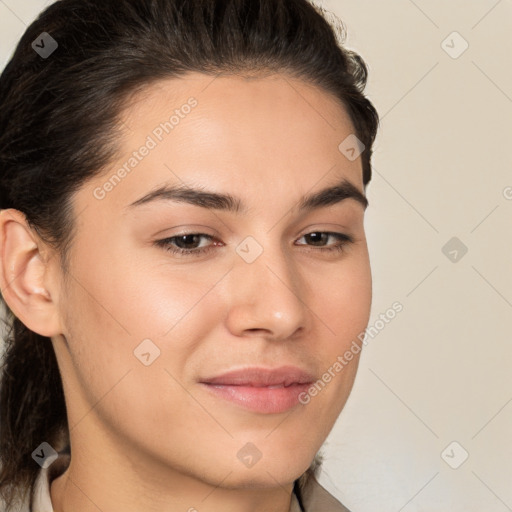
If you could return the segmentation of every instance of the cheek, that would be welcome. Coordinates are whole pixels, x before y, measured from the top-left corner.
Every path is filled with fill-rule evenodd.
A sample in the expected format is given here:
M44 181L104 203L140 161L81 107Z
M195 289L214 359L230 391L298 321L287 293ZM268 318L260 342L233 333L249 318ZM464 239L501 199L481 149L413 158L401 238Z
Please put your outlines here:
M65 315L66 333L72 365L66 372L66 379L75 398L71 413L71 425L78 424L81 432L90 427L91 409L107 424L118 432L131 433L133 440L144 438L150 430L162 443L169 431L164 427L186 416L204 422L204 416L179 384L183 380L182 371L194 346L194 338L200 336L188 322L188 316L178 322L176 308L183 315L190 307L180 294L163 286L157 290L139 280L139 274L117 281L111 274L109 286L100 285L103 276L101 272L84 276L67 290ZM137 355L133 353L147 338L155 344L143 345L150 354L150 365L145 365L140 350ZM133 314L126 314L134 302L136 307ZM171 330L165 339L159 334ZM195 321L195 327L203 325ZM155 358L155 346L159 353Z
M143 261L112 256L115 252L105 251L105 259L92 262L84 260L74 266L73 273L76 279L70 279L70 289L66 290L66 328L76 376L85 392L89 403L93 404L110 389L129 370L129 375L118 387L127 391L113 418L126 416L125 404L128 399L135 408L140 407L146 412L158 406L160 397L149 400L155 389L167 391L166 404L176 403L170 398L180 396L182 390L166 369L181 383L188 362L203 340L207 339L214 324L219 323L221 303L216 297L215 285L226 271L214 267L206 274L198 275L185 269L173 270L166 264L150 265ZM150 350L151 366L145 366L138 357ZM132 387L128 382L138 382ZM110 253L112 261L106 261Z
M127 343L132 346L146 338L155 339L174 335L175 329L188 321L189 317L197 309L201 309L201 299L223 275L223 269L213 267L199 275L190 267L166 264L164 258L141 258L135 247L127 246L123 251L123 241L110 244L105 240L105 246L95 261L81 260L76 267L76 274L83 286L77 291L78 309L88 316L87 331L110 332L112 341L118 339L120 343Z
M360 258L348 258L337 266L335 271L315 276L316 292L310 294L311 302L307 301L317 318L319 332L323 333L318 339L318 354L324 373L321 377L322 381L313 392L316 396L312 400L316 405L317 409L315 413L326 418L326 425L338 415L348 397L354 381L362 348L360 337L367 327L370 315L372 292L371 270L367 253L363 253Z
M372 297L372 282L370 266L366 255L358 259L355 258L342 263L336 269L322 276L323 287L318 288L320 281L316 280L318 291L312 295L314 310L322 320L327 329L324 339L327 341L332 340L331 347L339 350L348 345L366 328L369 320Z

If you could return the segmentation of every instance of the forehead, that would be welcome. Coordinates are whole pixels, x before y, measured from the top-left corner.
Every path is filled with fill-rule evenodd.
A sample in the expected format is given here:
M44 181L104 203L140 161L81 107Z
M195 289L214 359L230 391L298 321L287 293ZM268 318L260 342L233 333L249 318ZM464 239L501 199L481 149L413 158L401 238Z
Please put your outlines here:
M354 133L353 125L346 110L338 98L318 87L292 77L280 74L246 77L230 75L211 76L200 73L190 73L178 79L161 80L146 87L132 97L123 113L122 123L130 129L125 140L127 150L134 144L137 136L154 133L160 126L165 130L166 142L172 144L172 139L193 137L197 142L197 146L218 147L224 149L231 144L241 143L242 149L258 151L254 143L265 144L282 151L294 147L304 155L309 150L316 155L327 146L332 153L347 135ZM194 101L193 109L189 104Z
M252 191L259 197L266 196L270 187L281 194L302 195L318 182L321 187L345 177L362 191L362 169L360 159L349 161L337 147L355 131L348 115L338 99L317 87L284 75L242 77L238 76L214 76L197 73L190 73L181 78L161 80L145 87L130 98L121 116L123 133L120 143L119 159L90 185L95 188L123 167L122 180L108 194L109 202L120 206L136 200L144 191L165 183L214 186L242 197Z
M197 72L188 72L177 78L169 78L155 81L132 93L126 104L123 120L129 123L130 119L138 118L142 115L147 116L153 107L158 109L164 104L171 108L185 101L191 96L196 97L205 108L219 107L228 112L236 108L246 108L257 107L263 109L270 106L274 112L289 115L291 106L298 115L302 113L308 116L318 116L335 131L339 122L350 123L350 120L338 98L316 85L284 73L276 73L228 74L208 74Z

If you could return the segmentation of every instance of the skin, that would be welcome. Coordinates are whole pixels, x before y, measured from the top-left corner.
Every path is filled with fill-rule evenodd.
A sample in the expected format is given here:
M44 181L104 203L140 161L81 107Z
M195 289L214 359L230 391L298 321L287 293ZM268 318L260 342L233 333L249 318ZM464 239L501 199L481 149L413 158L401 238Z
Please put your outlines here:
M33 331L51 338L61 372L67 404L73 457L69 469L50 485L54 511L179 511L288 512L294 482L307 468L331 430L351 391L360 355L356 355L308 405L299 404L284 413L266 414L249 411L206 392L197 380L236 368L255 365L272 368L291 363L321 376L367 327L371 303L371 274L364 228L364 207L353 198L300 215L295 208L301 197L346 179L363 192L361 158L350 162L337 147L354 130L347 113L335 98L320 89L284 75L253 77L216 77L193 73L182 78L161 81L140 92L123 114L124 129L119 157L102 175L86 183L72 198L77 229L70 251L70 273L64 273L54 252L28 227L21 212L6 209L0 214L1 286L10 309ZM235 195L248 206L246 214L217 211L177 202L159 201L129 209L128 205L160 185L181 183ZM199 104L101 201L93 195L165 119L193 95ZM209 234L222 243L201 256L176 256L154 242L184 232ZM316 232L347 233L355 239L340 252L323 252L303 235ZM250 265L234 249L249 235L263 247L263 253ZM160 356L147 367L133 355L137 346L148 337L160 350ZM249 441L263 454L260 460L248 469L236 454ZM325 238L324 247L338 245L336 238ZM200 246L212 245L212 240L201 238Z

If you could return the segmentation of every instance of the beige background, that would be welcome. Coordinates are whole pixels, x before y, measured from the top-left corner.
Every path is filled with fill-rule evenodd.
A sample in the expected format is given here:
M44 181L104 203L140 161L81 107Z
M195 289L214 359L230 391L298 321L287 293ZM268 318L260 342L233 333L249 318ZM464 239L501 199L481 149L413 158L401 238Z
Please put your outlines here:
M372 0L317 0L342 19L348 30L347 45L360 53L371 68L367 92L380 112L382 123L375 149L374 177L367 191L371 205L366 218L374 278L374 299L370 326L397 300L404 310L367 342L352 396L326 443L322 484L354 512L400 511L501 512L512 511L512 264L512 139L512 0ZM41 0L0 0L0 64L2 68L26 26L47 3ZM442 248L455 236L458 246ZM455 470L461 461L465 449L470 457ZM462 256L461 242L469 249Z

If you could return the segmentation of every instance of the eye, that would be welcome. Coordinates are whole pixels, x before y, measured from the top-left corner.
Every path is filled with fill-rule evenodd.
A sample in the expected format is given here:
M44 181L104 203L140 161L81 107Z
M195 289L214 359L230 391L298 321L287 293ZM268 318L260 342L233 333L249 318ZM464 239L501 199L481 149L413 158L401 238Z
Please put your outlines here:
M179 256L199 256L204 254L223 244L210 235L202 233L185 233L179 235L156 241L156 245L163 248L168 251ZM312 250L334 252L341 252L347 244L353 243L353 238L343 233L329 232L319 232L312 232L302 236L299 240L304 239L311 244ZM202 238L215 243L209 245L201 244ZM332 238L338 242L333 245L325 244ZM309 245L307 244L297 244L300 245Z
M302 236L301 238L311 241L316 249L322 251L332 251L341 252L345 247L348 243L353 243L352 237L343 233L329 232L323 232L320 231L316 232L312 232ZM330 245L325 246L324 244L329 238L333 238L338 241L335 245Z
M174 254L181 255L201 255L213 249L217 244L204 246L198 245L201 238L211 240L215 237L206 234L198 233L187 233L171 237L155 242L158 246L160 246Z

